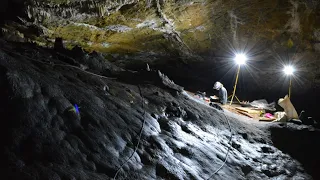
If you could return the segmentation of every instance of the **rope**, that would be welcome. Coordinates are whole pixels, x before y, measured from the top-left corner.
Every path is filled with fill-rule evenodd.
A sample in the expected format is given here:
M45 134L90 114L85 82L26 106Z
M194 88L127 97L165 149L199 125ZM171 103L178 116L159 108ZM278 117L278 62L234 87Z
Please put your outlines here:
M144 105L144 99L140 86L138 85L139 92L142 99L143 119L143 123L140 130L138 138L138 141L135 147L134 151L128 159L124 162L121 165L118 169L113 179L117 179L116 178L122 168L133 156L136 152L139 146L142 135L142 134L146 119L144 117L146 113L146 111ZM19 56L24 57L33 61L38 62L44 64L56 66L69 67L77 69L88 74L102 78L111 79L117 79L100 75L90 72L84 70L76 66L74 66L66 64L53 64L44 62L25 56L22 55L18 53L13 52L7 49L1 48L3 50L8 52Z
M229 146L226 154L225 159L222 165L211 175L210 176L207 180L209 180L211 178L221 170L226 163L230 150L231 145L230 145L232 138L233 135L232 132L231 126L228 118L227 117L224 113L222 113L227 121L229 126L230 132L231 133L228 144L229 144Z
M133 156L136 152L140 143L144 126L146 119L144 118L146 111L144 107L144 98L142 94L140 86L138 85L139 92L142 99L142 103L143 115L142 115L144 119L139 133L137 145L135 147L134 151L131 155L126 161L122 163L116 172L116 173L113 179L115 180L118 175L120 171L123 167ZM70 67L79 70L88 74L102 78L111 79L117 79L100 75L90 72L84 70L76 66L69 65L65 64L53 64L53 66ZM52 65L52 64L44 62L37 60L31 58L26 56L22 56L21 54L13 52L9 50L2 48L1 49L10 53L12 53L19 56L24 57L33 61L38 62L43 64ZM230 146L229 146L227 151L225 159L223 163L207 180L209 180L209 179L220 171L226 163L230 150ZM225 117L228 123L231 135L228 143L229 145L233 137L231 127L229 120L224 113L222 113Z
M59 64L54 64L54 66L56 66L69 67L77 69L88 74L102 78L109 79L118 79L116 78L108 77L100 75L87 71L84 70L76 66L69 65Z
M4 48L0 48L3 50L16 55L26 58L32 61L38 62L44 64L53 66L70 67L81 71L88 74L102 78L109 79L116 79L118 78L113 78L100 75L87 71L84 70L76 66L65 64L53 64L44 62L37 60L34 59L27 56L24 56L18 53L10 51L10 50Z
M139 92L142 99L142 103L143 115L142 115L144 120L143 121L139 134L138 139L138 141L135 147L134 151L131 155L126 161L122 163L116 172L116 173L113 179L115 180L117 176L122 168L133 156L136 152L140 143L140 142L142 135L143 130L146 119L144 118L146 111L144 105L144 97L143 97L141 89L139 85L138 86Z

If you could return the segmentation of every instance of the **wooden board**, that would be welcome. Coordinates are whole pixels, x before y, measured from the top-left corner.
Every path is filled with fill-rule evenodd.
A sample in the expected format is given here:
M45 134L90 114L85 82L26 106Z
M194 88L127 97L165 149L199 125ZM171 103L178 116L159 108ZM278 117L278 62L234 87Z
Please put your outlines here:
M253 118L253 116L248 113L241 111L236 111L239 113L248 117Z
M259 121L268 121L268 122L276 120L276 118L271 118L273 119L262 117L261 118L260 116Z
M242 107L235 107L236 110L244 112L251 114L259 114L262 112L260 110L256 110L248 108Z

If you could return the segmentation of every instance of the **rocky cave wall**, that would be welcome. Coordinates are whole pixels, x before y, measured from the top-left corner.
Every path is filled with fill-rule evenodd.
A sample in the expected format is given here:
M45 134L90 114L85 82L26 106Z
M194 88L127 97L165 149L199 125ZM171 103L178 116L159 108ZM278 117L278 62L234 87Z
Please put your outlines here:
M81 46L90 52L95 51L103 52L106 58L111 61L115 61L118 65L133 69L141 69L148 62L153 69L160 69L188 89L197 90L210 90L214 81L220 80L231 90L235 71L235 67L232 62L235 51L244 51L248 53L250 61L247 71L241 71L239 91L240 96L246 99L267 97L274 100L286 94L288 79L282 75L282 65L291 62L299 69L293 84L296 97L302 94L309 94L308 100L313 100L320 86L320 5L319 1L313 0L202 0L195 1L177 0L113 0L109 1L91 0L45 0L37 1L31 0L24 2L16 0L14 1L3 1L1 34L9 40L33 42L41 46L52 47L56 38L61 37L66 48L70 49L77 45ZM247 94L256 94L249 98Z
M187 1L183 0L123 0L119 1L113 0L109 1L67 0L49 0L35 1L31 0L24 2L24 16L20 15L20 24L37 26L41 31L40 35L28 38L42 45L49 45L55 37L62 37L65 41L66 46L82 45L89 50L96 50L113 53L128 53L147 52L168 53L168 49L177 49L191 52L195 54L207 54L217 48L217 42L230 41L234 48L240 48L242 42L240 38L254 42L260 40L271 40L283 46L291 48L301 44L309 50L319 50L318 44L319 38L319 2L315 1L271 0L256 0L252 1L244 0L239 1L231 0L224 1L214 0ZM17 30L25 36L32 35L22 31L17 24L10 24L2 29L2 31Z

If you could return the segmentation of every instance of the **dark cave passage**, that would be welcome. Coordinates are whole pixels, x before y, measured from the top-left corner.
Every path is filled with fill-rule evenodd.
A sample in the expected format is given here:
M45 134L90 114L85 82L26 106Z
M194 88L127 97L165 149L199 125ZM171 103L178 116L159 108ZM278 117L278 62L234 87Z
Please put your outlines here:
M25 10L24 1L18 0L4 0L0 2L0 25L2 25L2 24L9 20L14 21L19 19L16 17L25 17L26 14L25 13L24 8Z

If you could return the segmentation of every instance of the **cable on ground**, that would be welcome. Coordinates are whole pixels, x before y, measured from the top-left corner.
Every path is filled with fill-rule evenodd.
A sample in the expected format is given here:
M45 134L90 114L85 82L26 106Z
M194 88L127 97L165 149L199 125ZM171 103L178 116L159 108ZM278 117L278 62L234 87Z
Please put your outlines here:
M143 118L144 118L143 122L142 126L140 130L137 144L135 147L134 151L128 159L124 162L121 165L116 172L116 173L113 179L117 179L116 178L122 168L133 156L136 152L140 143L144 126L146 120L144 117L145 115L146 111L144 107L144 99L141 90L140 86L138 85L139 92L142 99ZM6 51L31 60L37 62L44 64L55 66L69 67L77 69L88 74L102 78L111 79L117 79L100 75L90 72L84 70L76 66L74 66L66 64L53 64L44 62L30 58L31 57L24 56L18 53L13 52L9 50L2 48L1 49ZM230 150L231 145L230 144L233 135L232 133L231 126L229 120L224 113L222 113L225 117L228 123L231 135L228 143L229 145L224 162L223 163L207 180L208 180L222 169L226 163Z
M138 141L135 147L134 151L128 159L124 162L121 165L116 172L116 173L113 179L117 179L116 178L122 168L133 156L136 152L139 146L142 135L143 130L146 119L144 118L146 113L146 111L144 105L144 98L140 87L138 84L139 93L141 97L142 101L142 105L143 113L142 118L143 116L143 122L139 133L138 140ZM48 65L55 66L69 67L77 69L88 74L102 78L111 79L117 79L100 75L90 72L84 70L76 66L65 64L53 64L40 61L20 54L15 52L13 52L7 49L1 48L3 50L16 55L29 59L33 61Z
M139 92L142 99L142 105L143 113L142 118L143 116L143 122L139 133L138 140L138 141L135 147L134 151L131 155L126 161L122 163L116 172L115 176L112 178L115 180L117 176L122 168L133 156L136 152L140 143L140 142L142 135L143 130L146 119L145 117L144 119L146 112L144 105L144 97L143 97L141 89L139 85L138 86Z
M224 113L223 111L222 113L227 121L229 126L230 132L231 133L228 144L229 144L229 146L226 154L225 159L223 163L215 172L211 174L209 178L206 179L209 180L213 176L219 172L224 166L225 165L230 151L231 146L230 142L231 144L232 136L233 136L231 126L229 120L225 114Z

